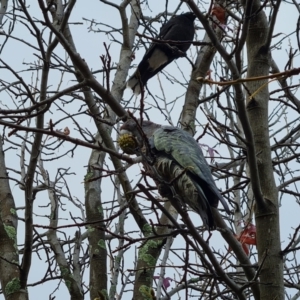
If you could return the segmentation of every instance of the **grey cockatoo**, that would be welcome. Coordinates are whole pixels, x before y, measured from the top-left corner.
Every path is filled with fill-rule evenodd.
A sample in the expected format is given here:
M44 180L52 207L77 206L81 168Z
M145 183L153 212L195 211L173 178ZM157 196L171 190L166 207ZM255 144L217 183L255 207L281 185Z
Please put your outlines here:
M200 147L193 137L186 132L176 127L159 125L149 121L143 121L140 127L134 120L130 119L121 126L120 139L119 143L122 149L129 154L136 153L143 153L144 159L144 166L148 171L154 167L155 171L150 173L155 181L161 183L162 178L165 184L164 189L158 189L163 196L167 196L171 201L180 201L186 203L196 212L201 216L204 225L210 230L216 229L212 214L211 207L217 207L220 200L226 212L230 213L228 205L217 188L212 177L210 169L204 157ZM153 156L152 163L147 162L147 150L152 152ZM171 189L165 194L168 184Z
M175 59L181 57L189 48L194 36L194 21L196 16L193 13L190 12L172 17L166 24L162 26L159 35L155 38L162 40L187 42L188 43L178 43L180 44L172 43L169 44L156 42L151 44L148 50L139 64L136 71L130 78L127 83L127 87L131 88L136 95L140 94L142 88L146 85L147 81Z

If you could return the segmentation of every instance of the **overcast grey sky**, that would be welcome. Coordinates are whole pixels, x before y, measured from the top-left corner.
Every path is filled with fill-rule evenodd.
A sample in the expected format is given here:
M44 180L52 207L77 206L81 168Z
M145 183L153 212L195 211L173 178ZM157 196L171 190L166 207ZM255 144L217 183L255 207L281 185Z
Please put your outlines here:
M86 19L107 24L115 28L120 28L120 18L117 10L96 0L77 1L70 20L71 24L70 28L78 51L82 57L93 70L102 69L102 63L99 56L105 54L103 41L110 45L110 52L113 64L118 62L120 45L111 41L108 36L88 29L89 23ZM74 159L70 154L62 160L44 162L53 181L58 168L71 168L70 172L75 172L72 176L72 195L84 203L84 187L83 182L90 153L89 149L81 147L76 149ZM35 56L38 52L11 37L1 54L1 58L7 62L13 68L20 71L28 69L27 63L35 61L37 64L39 59ZM166 97L167 102L171 102L181 95L180 99L176 103L171 114L173 125L177 124L183 104L185 89L166 80L164 74L158 74L165 91L163 95L157 77L149 81L148 88L157 96L158 102L162 104L158 97ZM278 36L274 39L273 43L280 40L295 29L299 12L291 5L287 5L283 3L279 13L275 32ZM288 234L290 228L299 225L299 206L294 203L287 198L282 201L291 202L281 207L281 225L283 248L288 242ZM297 46L295 35L285 40L280 46L271 53L282 71L288 59L288 52L290 44L295 50ZM47 224L47 220L41 216L49 214L47 192L39 193L34 205L37 209L34 224ZM186 59L182 58L169 65L165 70L176 78L180 70L188 81L192 67ZM41 299L55 289L56 282L48 282L38 287L29 288L30 299L34 300ZM40 260L35 253L32 268L30 275L29 283L39 280L47 267L44 256ZM23 39L30 44L36 45L36 41L21 22L17 21L13 36ZM151 12L145 4L142 12L147 16L154 16L165 9L165 1L149 1ZM167 124L165 117L157 112L155 103L151 98L147 98L146 103L148 108L153 107L148 112L155 122ZM19 149L6 152L7 166L14 169L19 169ZM56 129L70 128L72 137L80 137L70 119L66 119L59 124ZM23 194L12 181L11 185L17 206L24 206ZM51 118L54 122L65 116L61 112L57 111L55 106L51 106L51 114L47 113L45 119L46 124ZM50 90L56 90L60 82L59 72L50 72ZM29 1L31 15L38 19L43 19L36 1ZM222 247L225 252L224 243L219 233L215 232L211 240L212 245L217 248ZM82 118L82 125L95 134L95 127L92 119L87 116ZM103 199L110 199L113 186L108 179L103 190ZM57 299L67 299L69 295L64 283L60 283ZM1 108L5 105L12 107L12 99L8 97L6 93L1 93L0 102ZM135 254L135 248L131 252L127 251L125 263L131 269ZM19 73L27 83L35 82L36 78L32 78L32 72L26 71ZM63 79L60 89L73 84L74 79L67 74ZM10 82L16 80L10 72L1 69L1 77ZM61 225L70 222L67 202L66 211L61 214ZM135 54L134 66L138 63L144 54L144 49L138 49ZM139 166L134 166L130 172L134 180L138 180ZM22 228L23 224L19 221L19 243L23 242L24 232ZM216 142L208 137L200 143L214 146ZM55 154L58 156L73 145L66 144ZM62 47L58 46L56 53L63 57L67 57ZM170 12L175 8L179 1L169 1ZM204 30L197 30L197 40L201 40L204 34ZM125 90L124 99L129 100L132 95L130 90ZM174 243L174 248L182 246L182 241L179 237ZM192 215L196 225L201 225L201 221L198 216ZM216 87L211 87L206 86L206 95L210 94ZM294 67L299 67L299 56L294 59ZM134 223L129 217L127 224L129 230ZM207 124L205 120L199 111L200 123ZM71 206L74 214L80 215L80 211ZM72 237L76 229L69 229L68 234ZM77 102L73 109L76 113L80 106ZM295 83L299 81L299 75L291 79ZM288 114L287 119L297 118L296 115ZM180 12L187 11L187 7L184 3ZM233 28L229 26L227 32L229 36ZM0 35L0 45L6 37ZM195 48L191 48L191 53L195 56ZM169 277L173 277L174 272L170 271ZM8 22L3 28L7 32ZM155 23L155 27L159 30L160 25ZM226 149L217 148L220 153ZM129 294L124 299L132 299ZM41 24L37 22L38 27L43 28ZM110 29L102 25L101 29ZM129 74L135 72L133 67ZM35 125L32 119L30 126ZM112 1L119 4L121 1ZM85 282L88 286L88 277ZM208 7L203 6L202 11ZM92 29L97 30L98 25ZM5 147L10 146L6 142ZM18 212L22 217L22 211ZM111 244L117 246L116 242ZM45 39L49 37L45 34ZM195 23L200 26L199 22ZM271 103L271 107L275 104Z

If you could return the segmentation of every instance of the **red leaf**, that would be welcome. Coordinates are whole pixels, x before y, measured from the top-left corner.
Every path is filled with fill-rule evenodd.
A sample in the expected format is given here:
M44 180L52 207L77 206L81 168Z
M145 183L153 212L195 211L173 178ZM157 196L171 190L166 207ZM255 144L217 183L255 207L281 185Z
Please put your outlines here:
M236 238L241 244L245 253L246 253L248 257L249 253L249 245L257 245L256 240L256 226L250 223L249 223L240 234L239 236L235 235L234 235ZM232 250L229 246L229 251L233 251Z
M218 152L218 151L213 148L210 147L206 144L197 143L199 144L201 148L206 147L207 147L207 151L209 155L210 159L211 157L211 162L215 161L214 160L214 153L220 154Z
M249 256L249 249L247 245L242 243L242 247L247 256Z
M167 289L170 285L170 281L173 281L173 279L169 277L165 277L167 278L163 278L163 285L166 290L167 290ZM159 276L153 276L154 279L158 279L161 277Z
M170 281L171 281L173 280L169 277L163 279L163 284L166 290L170 285Z
M225 17L226 17L225 13L226 11L220 6L214 6L211 12L211 15L216 17L220 23L221 24L225 24Z
M256 226L250 223L249 223L244 230L240 235L240 236L238 240L241 241L242 245L243 243L245 244L252 245L256 245Z

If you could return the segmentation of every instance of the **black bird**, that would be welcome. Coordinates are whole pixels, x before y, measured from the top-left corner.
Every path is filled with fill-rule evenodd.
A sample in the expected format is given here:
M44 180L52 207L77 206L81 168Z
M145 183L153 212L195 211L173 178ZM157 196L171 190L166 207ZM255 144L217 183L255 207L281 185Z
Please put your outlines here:
M145 168L158 184L157 175L168 184L158 186L160 194L170 200L173 205L186 203L196 212L201 216L204 225L209 231L216 228L212 212L211 207L217 208L219 200L221 202L226 212L230 213L229 207L216 186L211 173L210 168L205 159L201 149L195 139L186 132L177 127L160 125L149 121L143 121L142 125L139 129L135 121L130 119L121 126L121 131L119 143L124 152L131 154L135 153L135 149L141 149L145 143L146 137L148 146L155 155L154 163L149 168L149 163L144 158L143 163ZM172 196L167 188L171 186L180 199L178 204L178 198L171 190ZM151 172L152 168L155 168L155 173ZM142 129L144 136L140 133Z
M196 17L193 13L190 12L172 17L166 24L161 27L160 32L156 39L172 41L188 42L186 43L169 43L171 44L163 43L152 43L138 66L136 71L130 78L127 83L127 87L131 88L136 95L140 94L142 88L146 85L147 81L159 72L175 59L184 56L184 53L189 49L194 37L194 21Z

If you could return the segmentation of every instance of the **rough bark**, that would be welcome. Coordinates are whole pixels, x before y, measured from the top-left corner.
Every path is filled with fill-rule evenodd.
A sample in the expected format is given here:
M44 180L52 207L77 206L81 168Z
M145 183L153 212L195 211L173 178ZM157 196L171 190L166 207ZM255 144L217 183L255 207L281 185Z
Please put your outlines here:
M281 245L279 225L278 193L273 174L270 143L268 125L268 112L269 98L268 85L266 80L261 80L252 82L247 84L247 111L253 134L257 158L258 169L261 188L264 199L264 204L257 204L255 207L255 217L257 228L257 244L259 264L262 264L260 275L260 281L261 299L284 299L283 278L283 262L280 253ZM269 28L265 14L263 10L258 13L253 14L250 21L249 32L247 38L248 71L247 77L263 76L269 74L269 49L265 47L266 40ZM253 12L257 10L260 6L260 2L256 0L253 6Z
M137 300L141 300L148 299L147 296L151 295L152 291L154 273L156 270L158 259L160 255L164 245L166 241L166 235L170 234L171 230L168 225L172 225L172 222L163 214L162 214L159 222L162 226L154 229L155 235L153 235L153 230L148 224L148 236L145 237L150 239L144 242L139 250L138 256L138 260L136 266L136 272L134 289L133 294L133 299ZM169 202L166 202L164 208L171 214L174 219L177 219L178 212L173 208ZM160 237L162 235L165 237Z
M0 275L1 273L0 280L5 299L10 300L16 300L14 299L25 300L29 299L26 289L21 289L20 280L19 257L17 246L17 224L18 226L17 214L14 199L9 185L8 176L9 175L6 169L2 144L2 138L0 135Z
M104 296L108 294L107 289L107 251L105 241L105 223L102 222L104 218L103 209L101 199L101 171L99 171L99 167L103 165L105 154L95 150L91 153L88 170L85 179L85 189L86 193L85 197L86 219L87 223L100 222L89 226L87 227L89 234L88 233L90 263L90 279L89 283L90 289L90 295L91 299L95 299L101 292ZM96 178L99 180L92 180Z

